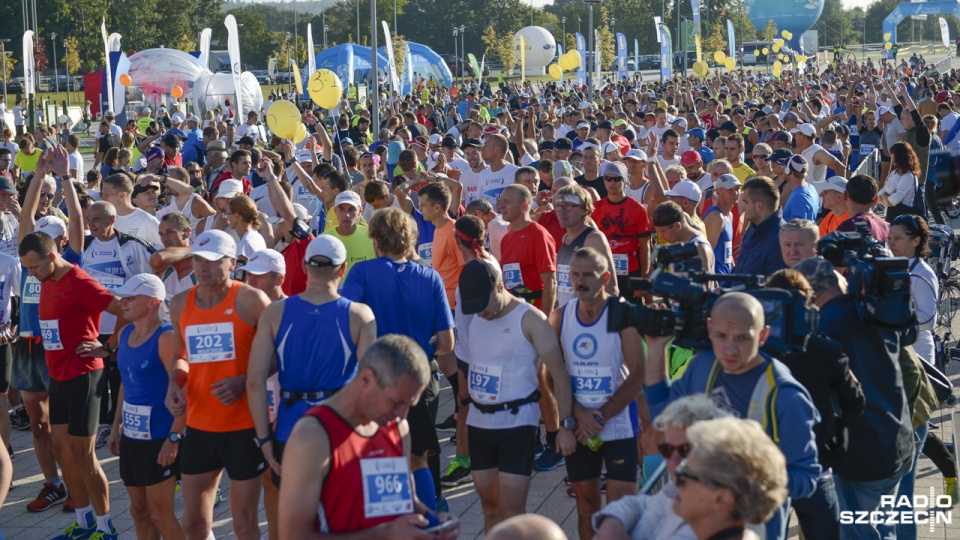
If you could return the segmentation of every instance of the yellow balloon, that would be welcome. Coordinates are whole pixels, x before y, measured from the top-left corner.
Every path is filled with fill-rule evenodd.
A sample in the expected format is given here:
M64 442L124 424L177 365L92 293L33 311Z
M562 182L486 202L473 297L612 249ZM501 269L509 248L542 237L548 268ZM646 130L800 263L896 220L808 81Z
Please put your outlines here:
M781 62L778 60L773 62L773 70L777 71L781 70L782 66Z
M760 55L760 51L758 50L754 50L753 52L754 56L758 56Z
M575 50L571 50L561 56L561 58L566 57L566 67L564 64L560 64L561 68L568 71L572 71L576 70L580 67L582 60L581 56L579 52Z
M694 63L693 68L694 73L698 75L702 76L706 74L709 68L706 62L700 61Z
M884 45L884 47L886 50L890 50L892 47L892 43L888 42L887 41Z
M306 138L308 133L306 128L304 124L300 123L297 130L295 135L293 138L293 142L297 144L301 142Z
M793 36L792 33L786 30L784 30L782 34L785 39L788 40L792 40Z
M767 55L769 53L769 49L766 47L765 47L761 50L762 54Z
M797 57L797 61L800 63L806 63L808 59L808 57L804 55L798 55Z
M890 32L886 32L888 33L884 33L883 37L884 41L888 41L890 40L892 36Z
M562 70L560 66L556 64L551 64L548 69L549 73L554 79L559 80L562 75Z
M773 69L772 71L772 75L777 78L779 78L781 74L781 70L779 69Z
M327 109L335 109L339 103L343 93L343 86L338 76L332 71L325 69L319 69L312 74L308 82L308 92L314 103L320 107Z
M736 62L734 58L730 57L727 57L724 62L725 67L729 70L734 70L736 66Z
M293 138L296 134L298 129L301 124L301 116L299 110L292 102L284 100L278 100L273 103L267 112L267 122L268 126L273 133L279 137L284 138Z
M772 47L772 51L775 53L778 53L780 49L780 45L778 43L774 43Z
M725 60L725 53L722 51L716 51L714 54L714 58L715 62L719 64L723 64Z
M776 44L782 47L785 43L786 42L782 39L779 38L775 40L775 42Z

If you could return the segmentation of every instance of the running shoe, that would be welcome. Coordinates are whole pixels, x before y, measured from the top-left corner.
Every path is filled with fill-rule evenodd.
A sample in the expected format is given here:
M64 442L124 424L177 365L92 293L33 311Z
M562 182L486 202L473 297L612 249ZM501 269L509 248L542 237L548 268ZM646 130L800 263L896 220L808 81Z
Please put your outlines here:
M45 510L52 506L57 502L67 497L65 486L62 484L58 489L53 483L44 483L42 488L39 494L34 501L30 502L26 507L28 511L37 513Z
M66 529L58 536L55 537L51 540L87 540L92 538L97 531L96 523L88 528L81 527L76 522Z
M119 534L115 527L113 531L108 533L99 530L93 534L90 538L90 540L118 540Z
M446 471L441 477L440 482L442 487L455 487L464 483L468 483L472 481L471 471L471 467L467 466L464 466L459 462L455 460L451 462Z
M217 489L214 506L215 508L219 505L222 500L222 495L220 487L217 487Z
M11 426L17 430L24 431L30 430L30 419L24 407L20 407L10 414Z
M456 433L454 433L450 436L449 440L450 444L456 444L457 436L456 438Z
M951 500L951 507L958 505L958 481L956 477L948 477L943 479L943 483L944 487L943 491L944 495L949 496Z
M543 454L545 450L545 446L538 436L536 443L534 451L534 458L537 459Z
M111 433L112 427L110 424L100 424L98 432L95 443L95 448L99 449L106 445Z
M550 471L565 463L565 458L551 445L544 445L544 450L542 454L535 459L534 468L539 471Z
M455 431L457 426L457 420L452 413L447 419L440 423L435 425L436 431Z
M62 512L66 513L69 512L73 512L77 509L69 493L68 492L67 497L62 506Z
M449 512L449 507L447 499L441 495L437 497L435 507L437 513Z

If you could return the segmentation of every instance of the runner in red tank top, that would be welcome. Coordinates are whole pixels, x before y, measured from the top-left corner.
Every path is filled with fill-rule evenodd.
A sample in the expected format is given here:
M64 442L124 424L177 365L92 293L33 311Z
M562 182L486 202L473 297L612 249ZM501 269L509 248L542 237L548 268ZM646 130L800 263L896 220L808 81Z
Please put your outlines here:
M305 538L317 532L337 534L378 528L383 538L408 538L419 532L428 533L425 537L447 540L458 537L460 525L458 519L448 513L432 514L416 497L409 465L410 446L409 427L405 418L411 406L418 401L429 380L430 370L425 353L414 341L404 336L389 334L373 342L359 362L357 375L340 391L323 404L310 410L297 423L285 447L279 518L281 538Z

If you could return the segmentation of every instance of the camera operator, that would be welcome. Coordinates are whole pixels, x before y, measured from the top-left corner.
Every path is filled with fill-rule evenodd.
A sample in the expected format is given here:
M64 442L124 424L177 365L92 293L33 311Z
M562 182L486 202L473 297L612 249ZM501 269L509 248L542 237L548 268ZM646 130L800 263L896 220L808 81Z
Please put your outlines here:
M874 325L865 324L859 315L856 295L843 292L833 265L824 259L812 258L800 262L796 267L807 279L814 291L814 302L820 309L820 332L840 344L849 357L850 369L862 386L868 399L862 415L845 421L849 434L848 448L843 460L833 468L840 511L881 511L881 497L895 496L900 480L913 469L914 439L911 414L904 387L899 361L900 344L895 334L882 332ZM893 525L865 523L845 525L855 538L885 538L895 530Z
M914 215L907 214L896 217L890 224L888 240L888 246L894 256L908 258L912 296L914 300L919 327L919 333L913 347L919 357L929 364L934 365L934 341L932 331L935 326L939 283L935 272L923 258L931 253L929 245L930 231L926 220Z
M779 231L783 223L782 212L779 207L780 195L777 187L771 179L764 177L755 177L745 182L740 200L743 218L749 225L742 236L740 250L734 273L762 275L768 276L785 267L778 245Z
M759 351L771 331L765 324L763 307L756 298L741 292L729 292L716 301L707 322L712 350L706 350L694 356L682 377L671 384L667 379L666 346L672 336L645 336L648 347L644 381L644 393L651 417L657 417L667 404L684 396L707 393L722 407L741 418L749 418L760 422L786 457L790 497L797 499L810 497L815 491L821 468L817 461L815 438L812 428L820 419L809 394L793 376L784 364ZM784 504L765 525L767 540L786 538L788 506Z
M797 514L798 521L805 537L827 540L839 539L839 509L833 476L830 469L842 460L847 443L847 434L844 422L861 414L865 405L865 397L859 383L849 370L847 356L837 342L819 335L809 337L805 352L791 351L778 357L810 394L822 420L813 429L816 438L819 462L824 471L817 483L817 490L810 498L793 500L793 507ZM813 290L802 274L793 269L782 269L773 274L766 282L764 286L792 290L798 290L808 299L813 299ZM793 220L788 225L802 220ZM782 238L786 228L781 231Z
M672 201L666 201L657 206L653 214L653 221L655 229L660 238L669 244L681 242L695 244L702 264L702 268L705 273L714 273L714 257L712 247L698 228L692 224L690 216L686 214L678 204Z
M794 219L782 225L779 235L780 248L782 257L787 267L791 268L801 261L805 259L817 256L816 246L819 239L819 228L813 221L802 219Z
M866 174L852 176L847 182L845 195L846 205L850 218L839 225L836 230L842 232L856 232L856 223L865 223L869 228L872 236L880 242L886 243L888 235L888 223L872 211L878 200L879 187L876 180Z

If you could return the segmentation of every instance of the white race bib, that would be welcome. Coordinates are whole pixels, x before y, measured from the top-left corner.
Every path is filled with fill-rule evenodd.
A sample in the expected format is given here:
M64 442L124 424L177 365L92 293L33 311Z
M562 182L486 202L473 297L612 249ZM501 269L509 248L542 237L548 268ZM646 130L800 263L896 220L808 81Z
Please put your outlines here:
M487 402L497 401L498 399L501 382L502 368L498 366L493 366L474 364L470 364L469 377L469 391L471 398L478 401Z
M23 294L23 304L39 304L41 285L39 281L34 276L28 276L26 279Z
M41 336L45 350L62 350L63 346L61 339L59 328L59 320L40 320Z
M584 367L576 366L571 368L572 388L574 395L578 402L585 406L596 408L607 402L613 394L613 387L612 367Z
M408 514L414 511L409 471L407 458L402 457L360 459L361 468L365 517L369 519L381 517Z
M133 405L124 401L122 410L123 418L123 434L133 439L142 440L150 440L150 420L152 407L145 405Z
M279 373L275 373L266 380L268 412L269 421L272 423L276 420L278 414L277 407L280 396Z
M523 284L522 273L521 274L520 263L510 263L503 266L503 279L505 287L508 290L520 288Z
M570 266L567 264L557 264L557 289L558 293L564 293L573 294L573 289L570 274Z
M432 250L433 244L431 241L430 243L426 243L418 245L418 251L419 257L428 263L432 265Z
M629 263L627 254L613 254L613 257L616 275L629 275Z
M202 325L192 325L187 327L185 333L187 343L188 361L192 363L201 363L227 361L236 359L233 322Z

